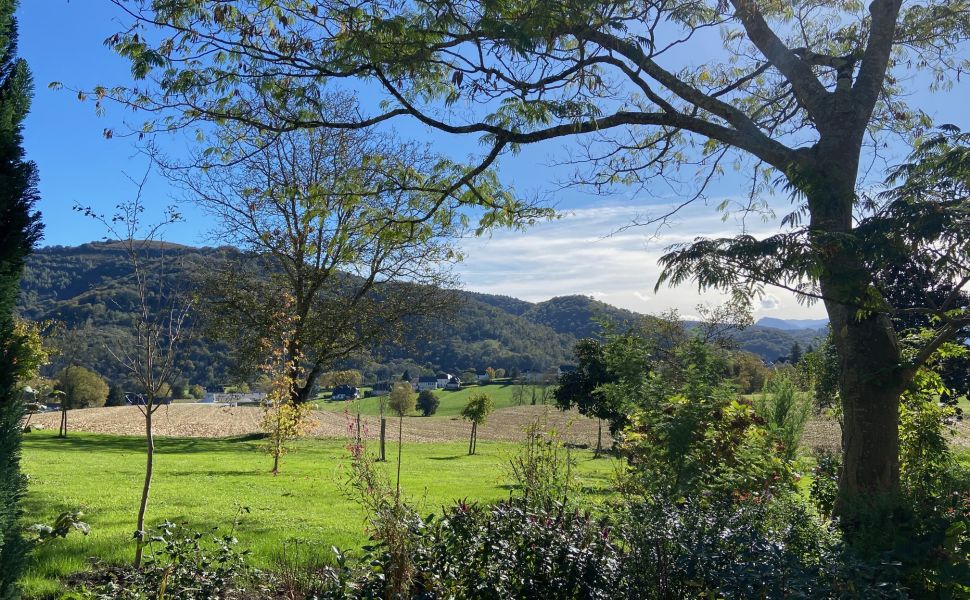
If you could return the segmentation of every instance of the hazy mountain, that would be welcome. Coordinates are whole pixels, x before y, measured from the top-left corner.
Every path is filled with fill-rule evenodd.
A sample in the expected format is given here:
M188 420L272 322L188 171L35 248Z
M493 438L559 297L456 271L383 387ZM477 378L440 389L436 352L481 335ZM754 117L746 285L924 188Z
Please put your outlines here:
M828 325L828 319L783 319L771 317L763 317L756 322L756 326L773 328L788 331L808 329L812 330L823 329Z

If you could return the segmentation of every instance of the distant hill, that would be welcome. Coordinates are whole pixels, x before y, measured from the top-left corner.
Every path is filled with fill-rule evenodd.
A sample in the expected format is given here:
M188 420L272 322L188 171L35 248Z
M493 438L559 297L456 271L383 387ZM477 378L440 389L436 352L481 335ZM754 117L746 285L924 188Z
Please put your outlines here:
M608 320L623 328L638 322L644 316L582 296L566 296L535 303L504 296L459 291L460 306L454 313L442 316L431 339L410 350L392 348L359 364L371 378L384 378L410 368L414 374L439 370L457 371L488 366L523 370L539 370L571 361L573 344L580 338L596 336L600 329L597 321ZM39 250L29 259L22 282L19 312L32 320L58 319L74 331L71 356L60 356L51 368L52 372L71 361L89 366L111 379L123 377L106 348L126 342L136 300L124 251L115 244L92 243L74 247L47 247ZM231 381L230 348L198 336L188 340L178 363L187 382L213 386ZM203 249L164 243L152 249L166 259L160 273L187 286L220 261L243 257L238 250L227 247ZM770 361L788 354L795 340L805 347L811 344L818 332L755 326L733 334L741 347Z
M801 330L808 329L812 330L823 329L828 325L828 319L782 319L771 317L763 317L757 321L756 325L762 327L766 327L789 331Z

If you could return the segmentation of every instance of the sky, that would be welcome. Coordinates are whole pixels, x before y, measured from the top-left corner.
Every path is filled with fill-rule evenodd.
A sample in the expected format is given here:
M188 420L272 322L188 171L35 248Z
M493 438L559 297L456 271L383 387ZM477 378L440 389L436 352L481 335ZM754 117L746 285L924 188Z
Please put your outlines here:
M566 294L583 294L636 312L656 314L674 307L687 317L695 313L697 304L715 304L723 300L721 293L700 292L688 285L654 291L659 271L657 259L668 245L703 236L725 236L739 233L741 224L731 217L726 220L713 208L722 200L743 196L742 179L729 176L711 186L712 199L683 211L666 228L623 228L633 220L661 213L678 198L627 190L604 197L579 188L560 189L564 171L553 164L571 148L553 143L529 148L499 164L501 178L521 193L542 198L558 207L561 218L520 231L495 231L485 237L461 240L465 260L455 268L465 289L539 301ZM76 89L132 83L127 63L103 45L104 40L122 27L118 9L106 0L20 0L20 53L29 63L35 79L35 98L24 131L27 155L39 165L42 216L46 227L43 245L76 245L105 237L102 226L72 209L78 204L105 213L137 192L134 182L148 176L142 194L152 212L177 202L185 220L168 228L165 238L170 241L193 245L219 245L222 241L212 236L213 222L161 176L148 170L148 162L133 139L119 136L106 140L104 130L122 131L140 119L116 105L106 104L102 115L97 114L92 103L79 101L71 91L49 89L51 81ZM755 306L755 317L816 318L825 316L822 305L801 305L789 292L771 290ZM950 92L932 95L918 91L913 100L941 122L961 122L960 98L970 97L970 78L964 78ZM744 225L748 233L767 234L777 230L777 221L747 220ZM180 135L164 141L168 153L187 153L192 141ZM474 143L441 139L455 155L474 150ZM780 199L776 211L782 215L788 200ZM405 129L408 135L422 135L420 129Z

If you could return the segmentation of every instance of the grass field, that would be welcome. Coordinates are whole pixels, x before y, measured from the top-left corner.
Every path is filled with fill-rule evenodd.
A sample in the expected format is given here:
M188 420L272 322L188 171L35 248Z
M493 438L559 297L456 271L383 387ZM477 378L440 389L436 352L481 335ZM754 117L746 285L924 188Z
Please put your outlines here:
M504 408L518 405L515 396L516 385L507 383L497 383L480 386L475 385L463 388L457 391L434 390L441 403L435 416L458 416L472 394L487 393L495 403L496 408ZM364 398L354 401L332 401L328 399L319 399L316 403L322 409L332 411L344 411L347 407L359 402L361 414L378 415L380 398ZM531 404L533 385L524 385L522 389L522 404ZM548 386L546 394L546 404L553 404L552 387ZM536 402L541 402L541 388L535 386ZM416 410L413 414L419 414Z
M256 565L268 566L281 544L290 539L307 540L327 550L333 545L352 550L366 540L366 516L346 485L348 459L344 440L302 440L284 460L282 473L274 478L268 472L270 460L258 439L250 438L162 438L157 441L156 470L149 515L151 525L168 519L201 529L217 527L228 531L241 505L249 508L235 532L243 547L250 548ZM90 568L89 556L113 563L127 562L133 555L132 533L144 468L143 442L140 438L76 433L64 441L46 430L25 438L23 468L30 478L26 509L28 522L49 522L62 511L82 509L92 530L88 537L73 533L68 539L56 541L35 553L24 583L29 597L41 597L58 589L58 577ZM466 442L404 443L402 485L408 497L426 514L459 499L490 501L509 496L508 458L519 447L513 442L480 442L477 456L466 456ZM594 497L606 491L616 465L609 459L593 460L590 451L576 451L577 471L585 493ZM389 444L389 456L396 456L396 444Z

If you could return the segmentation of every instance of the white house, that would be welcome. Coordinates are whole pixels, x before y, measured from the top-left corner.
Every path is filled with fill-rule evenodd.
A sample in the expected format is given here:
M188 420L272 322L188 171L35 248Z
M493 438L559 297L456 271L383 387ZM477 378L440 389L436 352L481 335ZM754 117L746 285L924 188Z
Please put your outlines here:
M218 393L208 392L202 401L204 403L230 404L247 403L262 403L266 397L266 393L261 392L239 393Z
M436 376L420 376L414 384L415 391L434 390L438 388L438 380Z

